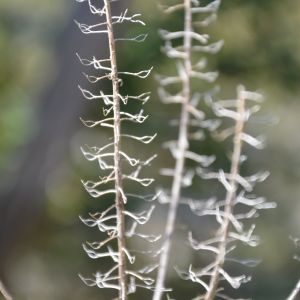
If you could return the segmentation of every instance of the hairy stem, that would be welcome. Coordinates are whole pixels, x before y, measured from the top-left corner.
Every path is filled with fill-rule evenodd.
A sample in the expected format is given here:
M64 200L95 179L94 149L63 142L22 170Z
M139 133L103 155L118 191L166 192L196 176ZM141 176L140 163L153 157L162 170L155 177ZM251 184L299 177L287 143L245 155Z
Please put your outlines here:
M295 287L287 299L288 300L295 300L300 291L300 280L299 280L296 285Z
M119 300L127 300L127 292L126 269L126 258L124 250L125 248L125 228L124 205L122 181L121 158L120 154L121 148L121 143L120 108L119 85L116 54L115 41L112 22L110 0L104 0L106 12L106 16L107 24L110 55L111 69L111 77L113 89L113 101L114 123L114 165L116 198L115 198L117 217L118 250L119 254L118 256L119 284Z
M178 156L175 165L175 172L172 184L170 203L165 230L165 237L162 248L160 259L155 291L153 300L160 300L164 289L164 284L167 270L171 244L172 242L172 237L174 230L174 226L176 218L178 204L181 194L181 190L185 161L185 153L188 147L188 130L189 116L188 107L191 95L190 84L190 75L192 67L191 62L191 48L192 42L191 35L187 33L192 32L192 25L191 4L191 0L184 0L185 10L184 32L186 33L184 36L184 49L185 55L184 62L184 73L181 77L183 88L182 93L183 97L179 129L178 144L177 143L178 151Z
M233 152L231 160L230 181L230 185L231 189L227 190L225 201L225 210L224 219L221 226L219 233L221 240L218 247L219 252L215 260L215 265L209 284L209 288L205 296L204 300L213 300L217 292L220 276L220 271L223 267L225 261L227 242L229 230L230 221L230 217L233 212L234 201L236 196L236 190L238 186L236 179L239 173L240 160L241 156L242 144L242 135L245 123L244 119L245 113L245 100L242 96L243 87L239 87L238 90L237 108L238 118L236 121L235 128L234 141Z

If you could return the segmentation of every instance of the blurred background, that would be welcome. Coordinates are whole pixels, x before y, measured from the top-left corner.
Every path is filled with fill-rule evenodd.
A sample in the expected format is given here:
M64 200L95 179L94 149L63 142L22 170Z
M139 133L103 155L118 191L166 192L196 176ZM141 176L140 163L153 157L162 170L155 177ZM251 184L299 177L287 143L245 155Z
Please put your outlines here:
M82 74L84 67L79 64L75 54L77 52L83 57L106 55L105 40L98 36L85 36L80 33L73 20L84 22L93 22L86 5L66 0L1 0L0 5L0 175L0 266L1 278L17 300L106 299L112 298L105 291L86 287L78 278L78 272L87 275L101 268L102 261L91 261L82 250L81 243L86 240L99 239L98 233L85 227L77 216L101 209L101 204L88 196L81 186L80 179L95 178L98 173L97 166L85 161L80 152L80 146L86 143L93 145L108 137L108 131L84 128L78 117L99 118L101 109L98 104L83 100L76 84L88 87ZM224 2L221 7L217 22L208 29L213 40L225 39L225 46L217 56L209 59L209 67L220 71L218 82L221 98L231 98L235 96L236 85L242 83L249 89L262 92L266 99L261 112L268 124L253 124L254 135L264 134L268 146L261 152L249 152L249 162L247 166L250 171L270 170L271 174L267 181L257 187L256 192L277 203L277 209L264 212L257 222L257 231L263 240L259 247L245 251L245 255L262 261L256 268L241 271L253 275L253 280L242 288L244 297L262 300L271 299L284 299L290 292L300 275L300 265L293 258L299 250L289 236L300 237L300 184L300 140L299 136L300 90L300 2L291 0L283 1L276 0L258 1L233 0ZM146 42L133 48L125 44L120 49L120 69L137 70L154 65L154 73L167 73L170 69L170 62L159 52L162 42L158 35L158 28L170 29L178 27L180 23L179 15L166 17L158 10L156 1L124 0L117 4L142 14L148 26L142 28L122 27L120 35L128 35L138 32L149 34ZM160 156L148 172L156 178L155 186L163 186L169 183L158 175L157 167L172 163L167 152L161 149L161 142L173 137L174 131L165 121L178 110L161 105L156 92L157 83L152 76L149 80L124 82L127 89L135 94L144 91L152 91L152 99L144 108L151 117L140 131L149 133L158 132L160 137L141 155L157 152ZM178 290L176 299L187 299L197 294L197 286L176 282L177 278L173 277L168 280L174 282ZM175 242L173 252L181 254L181 265L186 266L192 259L188 249L181 253L180 242ZM186 238L184 226L187 212L183 208L180 212L178 229L179 241ZM199 150L218 153L220 145L203 142ZM154 231L158 232L165 217L157 212ZM195 219L192 225L194 229L200 226ZM150 299L150 294L146 294L146 299ZM194 194L200 193L196 188Z

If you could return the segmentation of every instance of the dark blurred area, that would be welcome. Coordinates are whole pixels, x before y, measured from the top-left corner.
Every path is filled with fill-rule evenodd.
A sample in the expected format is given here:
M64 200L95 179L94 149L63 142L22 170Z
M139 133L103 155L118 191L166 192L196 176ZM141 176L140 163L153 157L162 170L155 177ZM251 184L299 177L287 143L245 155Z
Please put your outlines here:
M97 166L85 161L80 151L80 146L86 144L101 144L101 139L107 138L107 131L99 129L86 129L80 122L79 117L100 118L101 105L84 100L77 88L78 84L89 87L81 72L86 71L75 56L76 51L83 57L106 57L106 39L98 35L84 35L80 33L73 20L89 23L95 22L85 5L65 0L40 1L2 0L0 4L0 135L0 276L16 299L46 300L81 299L109 299L104 291L86 287L77 277L78 272L87 275L101 268L102 261L91 261L82 250L81 243L86 240L97 238L98 234L80 223L78 216L101 209L101 204L88 196L81 186L80 180L97 176ZM208 28L212 40L224 39L225 45L218 56L209 58L211 69L218 69L221 73L217 84L221 86L220 98L231 98L235 96L236 85L242 83L249 89L262 92L266 99L261 112L261 122L253 123L252 133L266 135L267 148L260 152L249 152L250 171L270 170L271 174L267 181L257 187L256 193L278 203L277 209L264 212L257 220L257 231L263 241L258 248L245 250L244 254L262 261L258 267L244 271L253 275L253 280L242 288L245 297L259 300L284 299L289 293L300 275L300 265L292 258L299 251L289 236L300 237L300 200L300 140L298 136L300 104L300 41L299 37L300 17L300 2L290 0L248 1L224 1L219 12L218 21ZM170 29L181 21L176 16L163 16L158 10L156 1L127 0L116 2L117 6L129 7L131 11L142 14L148 26L120 28L119 36L148 32L148 40L135 48L124 44L120 48L119 63L122 70L139 70L154 65L154 73L169 73L171 63L160 53L161 41L158 35L158 28ZM158 139L144 152L160 154L149 173L155 177L157 186L163 185L165 179L159 177L156 167L171 163L168 153L161 149L161 143L173 136L172 128L166 126L166 118L177 111L160 103L156 91L156 81L151 80L123 82L131 93L137 94L144 91L152 91L152 98L144 110L151 116L145 125L146 134L159 133ZM182 228L189 212L182 209L179 219L179 233L173 247L174 261L183 267L198 259L196 255L181 247L186 237ZM186 285L175 276L168 279L176 285L178 292L176 299L187 299ZM160 231L165 217L159 212L154 215L153 231ZM198 286L188 285L191 295L195 295ZM212 145L204 145L202 150L207 151Z

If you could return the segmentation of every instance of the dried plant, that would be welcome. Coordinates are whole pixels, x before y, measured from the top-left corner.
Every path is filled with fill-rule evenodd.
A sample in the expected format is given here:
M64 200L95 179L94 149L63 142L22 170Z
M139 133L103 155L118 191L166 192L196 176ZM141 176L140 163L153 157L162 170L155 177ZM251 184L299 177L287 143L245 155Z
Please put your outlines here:
M0 292L4 298L4 299L9 300L13 300L12 296L11 296L2 282L1 280L0 282Z
M76 22L80 30L85 34L103 34L107 36L109 51L109 58L82 58L78 55L80 62L85 66L91 66L98 71L99 75L86 75L87 80L92 83L103 81L110 82L111 92L107 93L102 91L95 93L79 86L84 98L88 100L96 100L102 103L104 119L94 121L90 120L82 120L83 124L88 127L100 126L109 128L112 132L112 141L110 140L102 147L88 146L82 147L82 152L88 161L98 161L99 166L102 173L98 180L92 181L82 181L85 188L92 197L108 200L112 194L115 203L109 205L104 211L90 214L88 218L80 217L83 223L90 227L97 227L102 232L106 233L106 239L100 242L87 242L83 244L83 248L91 259L110 257L114 265L109 270L97 272L92 278L80 277L88 286L93 286L118 290L118 299L126 300L129 293L134 293L137 287L152 289L154 280L147 275L155 268L150 266L134 272L128 265L135 263L135 257L127 247L126 240L132 237L138 237L153 243L160 237L145 235L137 232L138 225L146 223L150 219L154 206L142 212L134 212L127 209L126 204L133 199L155 200L155 195L147 196L131 194L126 191L126 181L132 181L146 187L153 182L153 178L143 178L140 174L143 167L149 165L155 157L155 155L144 161L132 157L126 153L121 146L121 140L129 139L146 144L150 143L156 136L139 136L123 133L122 124L125 120L138 124L142 123L148 118L141 109L138 113L132 113L125 110L127 102L139 101L143 104L149 100L149 93L143 93L139 95L125 95L120 92L124 76L133 76L139 78L146 78L150 73L152 68L136 72L118 70L116 45L118 41L141 42L145 40L146 35L142 34L132 38L125 38L115 37L114 26L127 22L145 25L138 14L130 15L127 10L117 15L112 14L111 9L112 0L103 0L103 7L96 7L90 0L76 0L80 2L87 2L91 13L99 18L99 23L91 25Z
M295 287L287 299L288 300L295 300L300 291L300 280L299 280L296 285Z
M138 14L130 15L127 10L117 15L111 14L111 5L114 0L103 0L103 7L97 7L89 0L76 0L80 2L87 2L91 13L100 19L99 23L91 25L75 22L84 34L102 34L107 36L109 52L109 58L83 58L78 54L78 58L83 65L93 67L100 75L85 75L90 83L106 82L110 84L111 91L107 93L101 90L97 93L78 86L86 100L100 100L103 104L103 120L82 120L84 125L91 128L97 126L106 127L113 132L111 139L102 147L90 146L81 147L86 160L98 162L102 174L97 181L83 181L84 187L92 197L109 200L114 199L102 212L90 213L88 218L80 217L84 224L90 227L96 227L107 236L102 242L86 242L82 246L90 258L110 258L113 262L112 267L105 271L99 271L91 278L80 276L86 285L118 290L118 299L125 300L140 287L154 291L153 300L160 300L168 290L165 285L178 204L188 205L193 213L199 217L211 217L217 228L214 235L203 241L197 241L192 233L187 234L189 245L200 254L208 252L209 261L198 269L191 265L187 271L175 269L182 279L191 281L200 285L199 294L195 299L211 300L216 298L231 299L224 291L223 283L227 282L235 289L251 278L245 275L234 276L226 269L225 262L233 261L248 265L257 263L250 260L245 261L231 256L234 249L240 243L251 246L256 246L260 240L254 233L255 226L252 219L258 216L258 210L273 208L275 204L253 194L255 183L263 181L268 175L267 171L244 177L240 167L247 157L241 150L244 143L258 149L262 148L263 142L245 132L246 124L253 114L257 112L262 98L259 94L247 91L242 86L238 87L236 100L215 100L216 90L214 83L219 73L206 71L206 58L198 54L215 54L222 48L223 41L210 43L208 34L196 32L195 28L204 28L214 21L221 1L215 0L205 5L196 0L184 0L178 4L161 7L167 14L179 11L184 11L184 22L182 30L171 32L161 29L160 34L164 42L163 50L168 58L173 59L178 73L170 76L159 76L159 95L163 103L181 105L180 119L170 122L178 127L178 140L163 143L169 149L175 161L174 169L162 169L160 174L172 177L171 189L161 189L157 195L139 195L126 191L126 181L132 181L146 187L153 182L153 178L143 178L140 174L143 167L150 164L155 155L143 161L126 153L121 146L121 140L128 139L147 144L153 140L155 135L136 136L123 132L122 122L127 121L139 124L147 119L142 110L137 113L129 112L126 103L137 100L143 104L150 98L148 92L137 95L123 95L123 76L133 76L137 78L147 78L153 68L136 72L118 70L116 43L120 41L135 42L143 42L147 36L143 34L130 38L115 37L114 26L127 22L145 25ZM135 257L129 249L127 240L132 237L139 237L152 243L158 240L159 236L137 233L137 226L148 222L155 207L148 204L148 208L140 213L129 211L127 203L136 199L150 201L157 199L162 203L168 203L169 209L161 249L155 252L134 250L135 254L141 252L147 255L160 254L156 283L149 275L158 265L150 266L134 272L129 266L134 263ZM202 141L205 132L220 140L232 138L233 146L229 171L222 170L214 171L215 155L203 155L192 150L190 146L191 141ZM222 184L225 198L204 200L192 199L185 195L184 188L192 185L195 175L207 181L214 179ZM213 120L207 119L202 106L204 101L215 115ZM234 124L224 129L219 129L224 118L232 119ZM198 81L207 82L207 88L201 90L193 88ZM187 160L191 161L191 167L187 168Z
M218 138L223 140L232 136L233 142L233 151L230 159L231 163L230 171L219 170L218 172L213 172L198 168L197 173L201 178L208 179L215 179L220 182L225 190L225 198L218 201L209 201L200 208L196 207L192 209L197 216L213 216L219 227L213 237L201 242L196 241L190 232L189 239L191 247L197 251L207 251L213 256L207 265L197 270L193 270L191 265L188 272L179 272L184 279L188 279L201 285L204 289L204 293L195 299L199 300L201 299L210 300L216 297L223 299L232 299L223 293L224 288L219 284L226 282L235 289L239 288L241 284L250 280L250 277L245 275L235 276L229 274L225 267L225 262L240 263L244 265L252 265L256 264L256 260L243 260L231 256L238 243L253 247L258 245L259 239L254 233L255 225L252 220L259 216L259 210L274 208L277 204L268 202L262 197L258 197L253 194L255 183L264 181L270 173L266 172L259 172L249 176L245 176L241 174L240 166L247 159L246 155L242 153L242 145L246 143L251 146L258 149L262 149L264 142L250 135L245 132L245 126L253 114L259 110L259 103L262 99L261 95L253 92L246 91L243 86L238 86L237 100L227 100L211 101L212 108L217 116L232 119L235 125L214 133ZM247 223L251 223L248 227ZM252 103L247 105L247 102Z
M225 261L246 262L228 256L235 248L238 242L251 246L256 246L260 240L253 233L256 226L252 223L248 229L243 220L249 221L258 216L258 210L276 207L274 203L267 203L265 199L251 194L256 182L261 182L268 176L268 172L261 172L248 176L241 175L240 166L247 156L242 153L242 144L246 143L258 149L262 149L263 143L259 140L244 132L245 124L252 115L260 109L258 103L263 99L259 94L247 91L243 87L239 87L236 100L213 101L214 90L192 91L192 80L198 79L209 83L214 82L217 76L217 72L207 72L203 71L206 65L203 57L195 61L195 53L217 53L222 45L222 40L208 45L209 35L195 31L196 26L206 26L216 19L216 14L220 4L219 0L211 2L205 6L201 6L199 1L186 0L181 3L171 6L163 6L164 12L169 13L179 10L184 10L184 27L182 31L172 32L162 30L161 35L165 42L164 50L167 56L175 61L178 72L176 76L170 76L160 77L160 84L159 93L164 103L181 103L181 114L178 122L179 132L177 141L172 141L167 144L175 160L175 169L162 169L162 175L172 176L173 180L171 190L164 190L160 196L160 201L169 203L169 210L160 259L154 300L160 300L165 289L164 285L168 264L176 216L177 208L180 203L188 204L193 212L199 216L212 216L217 223L218 228L213 236L201 242L196 241L190 232L188 240L193 250L210 252L211 258L207 265L196 271L191 265L188 271L177 271L181 278L198 283L203 291L196 299L211 300L217 298L232 299L223 293L223 288L220 284L226 281L234 288L239 288L242 282L247 282L250 278L244 275L235 277L229 274L224 265ZM213 173L207 169L214 163L214 157L202 155L191 151L189 147L190 141L203 137L203 129L210 131L212 135L221 139L226 139L232 136L233 142L233 152L231 158L231 167L229 172L222 170ZM225 198L220 200L212 199L201 201L187 198L184 194L184 187L191 185L195 174L206 180L215 179L222 183L225 190ZM206 99L217 117L214 121L205 119L205 113L200 109L202 99ZM235 120L235 125L218 132L217 130L223 117ZM194 170L189 169L185 166L187 159L196 162ZM180 91L174 95L170 91L174 85L180 85ZM248 100L256 105L245 105ZM178 40L182 41L182 45L178 46ZM203 18L195 20L197 15ZM255 263L248 260L247 264Z
M294 288L286 300L295 300L298 295L300 292L300 280L298 280L298 281ZM290 238L293 242L296 248L299 248L300 244L300 240L299 238L295 238L291 236L290 237ZM299 255L295 254L293 258L297 261L298 261L299 263L300 259Z
M192 80L197 79L203 80L210 83L215 81L217 77L217 72L207 72L203 71L206 64L203 58L193 63L192 56L194 52L217 53L223 44L222 40L216 43L208 44L209 38L207 34L202 34L194 32L194 15L205 15L204 19L198 23L198 25L207 26L213 19L221 1L214 1L203 8L198 1L185 0L177 5L162 7L167 14L179 10L184 10L184 27L182 31L170 32L162 29L160 33L166 44L163 49L167 56L175 61L177 69L177 75L173 76L167 76L159 78L160 84L159 93L161 100L165 103L181 103L181 113L179 121L178 137L177 141L172 141L165 144L170 150L175 160L175 166L174 170L166 169L162 169L162 174L172 176L173 180L171 190L162 192L160 197L161 201L166 202L170 205L161 253L154 300L161 299L164 289L164 285L168 264L169 257L177 210L178 205L182 197L182 187L190 185L194 172L187 171L185 167L187 158L202 166L208 167L214 160L214 156L207 156L192 152L189 148L189 138L196 140L202 138L202 127L206 127L210 130L214 130L216 126L216 122L205 122L203 113L198 106L203 93L200 91L193 92L192 87ZM180 90L176 95L172 94L167 90L175 84L180 85ZM180 46L173 45L179 40L182 42Z

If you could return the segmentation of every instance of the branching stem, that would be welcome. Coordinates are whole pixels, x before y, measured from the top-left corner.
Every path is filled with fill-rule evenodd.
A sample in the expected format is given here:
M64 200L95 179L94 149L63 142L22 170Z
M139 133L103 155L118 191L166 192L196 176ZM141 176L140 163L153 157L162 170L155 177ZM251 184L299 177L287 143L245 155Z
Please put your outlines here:
M245 121L245 100L243 96L244 87L238 87L237 112L239 117L236 121L235 128L234 141L233 152L231 160L230 182L230 189L226 191L225 205L224 218L222 224L220 228L219 234L221 238L218 249L219 250L215 260L215 265L209 284L209 288L205 296L204 300L212 300L215 298L217 290L220 277L220 271L223 267L225 261L227 242L228 238L230 221L230 217L233 212L234 201L236 196L236 192L238 185L237 181L237 177L239 174L239 170L241 154L242 146L242 135L244 127Z
M190 78L190 74L192 69L191 58L192 35L188 33L192 33L192 25L191 0L184 0L185 17L184 24L184 41L183 39L184 47L184 74L181 75L182 87L182 96L183 96L180 120L178 142L177 146L178 148L178 156L175 165L175 172L172 185L170 206L169 208L165 230L165 237L162 248L160 259L155 291L153 300L160 300L162 296L167 269L171 246L178 205L181 193L182 182L185 162L185 153L188 148L188 134L189 112L189 102L191 97Z
M111 69L111 78L113 90L113 101L114 123L114 162L115 182L116 198L115 198L117 218L118 245L119 259L118 266L119 264L119 300L127 300L127 291L126 268L126 256L124 251L125 247L125 230L124 207L122 180L121 159L120 155L121 147L120 105L119 88L119 82L117 64L115 42L112 21L110 2L110 0L104 0L106 12L106 16L107 24L110 55Z

